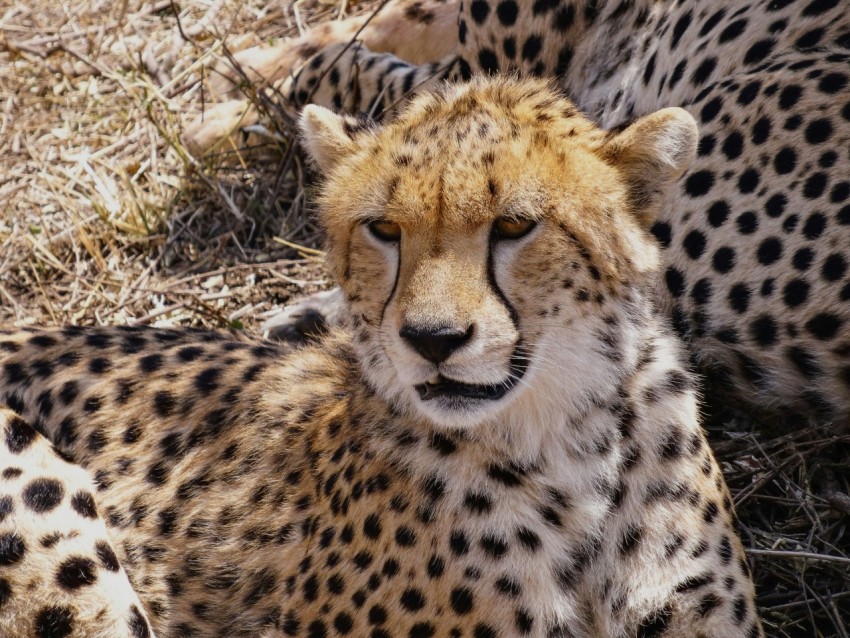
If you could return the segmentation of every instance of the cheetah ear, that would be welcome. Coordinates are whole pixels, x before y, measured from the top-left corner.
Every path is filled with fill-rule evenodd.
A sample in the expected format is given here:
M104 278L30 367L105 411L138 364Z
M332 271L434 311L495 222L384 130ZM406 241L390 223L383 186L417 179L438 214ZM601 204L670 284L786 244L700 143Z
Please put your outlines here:
M626 180L630 203L641 222L647 227L654 221L663 196L669 187L690 165L695 156L698 138L698 130L694 118L682 108L665 108L637 120L623 129L610 131L601 148L602 156L619 169Z
M364 123L352 117L337 114L326 108L315 105L307 105L302 112L299 123L303 145L320 172L326 174L332 170L341 159L355 151L356 147L353 137L356 133L364 128Z

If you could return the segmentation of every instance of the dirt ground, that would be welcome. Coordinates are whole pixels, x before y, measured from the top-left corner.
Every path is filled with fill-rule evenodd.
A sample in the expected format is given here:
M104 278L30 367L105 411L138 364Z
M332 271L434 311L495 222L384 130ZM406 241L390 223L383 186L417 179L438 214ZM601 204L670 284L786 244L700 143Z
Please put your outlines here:
M252 96L273 116L267 119L268 132L252 148L222 151L203 158L193 157L181 142L182 128L216 101L209 80L217 63L226 63L230 53L258 43L276 43L322 21L370 9L344 0L155 0L77 0L0 0L0 326L126 324L202 326L246 331L259 337L259 325L293 298L328 286L317 229L311 218L312 188L294 144L290 120L259 96ZM734 494L769 636L780 638L850 638L850 436L789 416L781 422L760 420L717 408L707 422L712 441Z

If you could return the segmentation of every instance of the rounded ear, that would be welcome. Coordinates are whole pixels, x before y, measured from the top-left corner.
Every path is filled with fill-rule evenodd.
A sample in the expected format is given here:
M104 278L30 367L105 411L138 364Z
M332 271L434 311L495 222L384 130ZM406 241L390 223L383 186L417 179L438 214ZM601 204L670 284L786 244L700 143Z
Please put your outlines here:
M309 156L322 174L327 174L342 159L355 151L357 147L353 139L356 133L367 127L365 122L352 117L337 114L326 108L315 105L307 105L303 110L299 120L302 142Z
M698 131L694 118L684 109L675 107L663 109L638 119L624 128L609 131L600 149L602 157L619 169L626 182L631 208L643 225L647 227L654 221L663 196L668 188L690 165L696 154Z

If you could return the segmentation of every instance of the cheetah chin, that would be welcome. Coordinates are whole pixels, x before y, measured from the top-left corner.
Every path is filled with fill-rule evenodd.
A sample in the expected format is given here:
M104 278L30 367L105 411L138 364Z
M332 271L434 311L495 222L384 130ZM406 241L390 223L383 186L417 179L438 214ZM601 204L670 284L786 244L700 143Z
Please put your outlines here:
M450 409L462 409L467 408L476 401L498 401L504 397L517 386L524 376L528 368L528 361L520 356L518 348L509 365L510 375L506 380L500 383L488 384L471 384L452 379L439 375L435 382L426 382L415 386L421 401L433 401L439 399L446 399L443 404Z

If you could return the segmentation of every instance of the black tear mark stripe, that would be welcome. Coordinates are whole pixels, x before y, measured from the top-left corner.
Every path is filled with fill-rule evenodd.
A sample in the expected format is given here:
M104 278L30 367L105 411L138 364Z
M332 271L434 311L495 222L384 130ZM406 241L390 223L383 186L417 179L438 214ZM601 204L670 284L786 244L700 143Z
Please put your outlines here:
M500 289L496 280L494 268L494 257L493 250L495 242L494 232L491 232L488 242L487 269L487 278L488 284L494 294L497 296L508 311L510 318L515 329L519 332L519 314L501 289Z
M401 266L402 261L401 240L397 241L397 260L393 284L389 295L381 310L380 320L378 326L379 331L383 325L385 312L387 308L394 298L397 289Z

